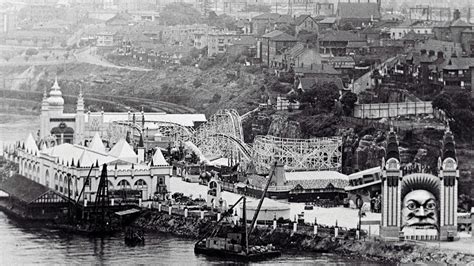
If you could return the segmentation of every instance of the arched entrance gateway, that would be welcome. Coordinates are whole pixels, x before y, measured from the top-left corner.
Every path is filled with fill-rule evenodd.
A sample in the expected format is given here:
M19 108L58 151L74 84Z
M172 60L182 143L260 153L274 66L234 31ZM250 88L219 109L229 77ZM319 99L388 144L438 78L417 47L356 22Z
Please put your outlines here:
M51 133L51 135L55 136L57 141L57 144L68 143L72 144L74 139L74 129L70 127L67 126L66 123L62 122L56 127L52 128Z
M400 155L396 133L391 130L388 137L386 152L386 156L383 160L382 167L382 217L380 235L384 238L394 238L416 240L446 240L455 238L457 230L457 187L459 175L457 169L457 163L453 135L448 129L445 133L441 150L441 156L438 161L438 168L435 174L424 171L414 172L404 172L400 165Z

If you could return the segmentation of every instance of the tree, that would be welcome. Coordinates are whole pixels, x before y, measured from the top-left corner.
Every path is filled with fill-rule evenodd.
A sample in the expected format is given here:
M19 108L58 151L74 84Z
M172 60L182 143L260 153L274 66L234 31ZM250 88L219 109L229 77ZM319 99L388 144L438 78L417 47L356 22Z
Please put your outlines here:
M191 65L193 61L191 57L189 56L185 56L180 59L180 64L183 65L187 65L187 66Z
M25 61L27 62L29 60L30 56L29 55L25 55L24 58Z
M353 23L347 22L343 25L342 24L341 30L346 31L350 31L355 29L353 25L351 24Z
M440 94L432 101L432 106L435 108L442 110L447 114L449 114L452 112L453 108L452 102L449 96L444 93Z
M310 103L313 108L317 106L324 110L329 111L333 109L335 103L339 97L339 89L335 84L331 82L332 83L317 83L313 84L311 88L303 92L301 99L301 102L305 102Z
M295 81L295 74L293 69L291 67L290 70L287 72L281 72L279 77L278 79L279 81L288 83L293 84Z
M62 41L60 44L61 47L63 48L67 47L67 45L66 41Z
M347 115L347 116L352 114L355 106L355 104L357 101L357 96L355 93L349 92L345 92L347 93L344 93L341 99L341 102L343 106L344 114Z
M50 55L47 54L43 55L43 57L45 60L46 62L47 60L49 57L49 56Z
M63 56L66 61L69 57L69 53L65 53Z
M160 13L160 21L167 25L187 25L199 23L201 22L201 15L199 11L189 4L183 3L172 3L165 6Z
M37 55L39 52L37 49L33 48L28 48L25 53L26 55L31 56Z
M218 16L214 11L210 11L207 20L207 24L211 26L220 27L222 27L233 31L238 29L238 28L236 23L238 21L234 18L228 15L224 14Z

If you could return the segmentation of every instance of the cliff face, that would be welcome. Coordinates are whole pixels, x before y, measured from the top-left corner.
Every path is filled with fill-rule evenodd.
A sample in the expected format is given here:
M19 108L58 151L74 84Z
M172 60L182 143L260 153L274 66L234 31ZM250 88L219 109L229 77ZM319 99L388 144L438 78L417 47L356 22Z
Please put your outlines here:
M301 131L299 122L288 120L287 117L286 117L278 115L274 115L272 118L273 120L270 126L268 133L270 135L283 138L301 138Z
M354 170L361 170L368 169L374 167L379 166L382 160L382 158L385 154L385 143L377 141L379 137L375 137L371 135L365 135L360 140L357 148L354 153Z

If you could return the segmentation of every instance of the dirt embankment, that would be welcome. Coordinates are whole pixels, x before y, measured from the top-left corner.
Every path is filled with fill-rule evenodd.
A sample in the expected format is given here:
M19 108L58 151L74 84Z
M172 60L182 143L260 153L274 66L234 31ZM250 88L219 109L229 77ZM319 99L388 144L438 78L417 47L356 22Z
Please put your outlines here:
M218 109L229 108L235 108L242 114L255 108L258 104L261 94L260 90L263 80L261 73L252 74L245 71L230 71L218 66L203 70L194 67L184 66L172 66L145 72L126 69L111 68L83 63L73 63L75 64L46 65L31 67L20 66L8 68L0 66L0 71L5 73L0 85L4 89L11 89L43 92L50 89L57 75L62 92L66 95L77 95L82 88L86 98L88 94L110 95L134 97L150 100L169 102L193 108L202 113L209 115L215 113Z
M294 233L289 229L285 228L279 228L276 230L258 227L254 232L250 239L250 243L259 244L272 244L284 250L295 249L316 252L329 252L341 255L347 257L351 257L369 261L401 263L423 263L430 262L456 264L465 264L474 260L474 256L452 251L443 251L407 242L400 243L396 242L389 242L373 240L361 241L331 237L325 234L315 236L309 233L302 232ZM215 228L216 222L208 218L202 219L191 217L186 218L176 215L169 215L165 213L159 213L155 211L146 211L135 221L134 225L148 231L168 233L176 236L197 239Z

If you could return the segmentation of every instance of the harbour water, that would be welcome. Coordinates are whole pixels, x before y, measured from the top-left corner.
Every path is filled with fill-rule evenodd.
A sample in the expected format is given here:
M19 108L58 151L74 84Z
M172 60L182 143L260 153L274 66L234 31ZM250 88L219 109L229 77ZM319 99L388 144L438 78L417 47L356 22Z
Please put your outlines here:
M68 234L57 230L21 225L8 218L4 213L0 212L0 235L2 239L0 243L0 265L23 264L31 264L35 263L46 264L148 264L173 265L236 264L231 261L227 261L193 254L194 241L158 234L145 234L146 241L144 246L131 247L125 246L123 233L103 238L88 237ZM18 140L24 140L31 131L34 135L39 125L37 116L28 116L5 114L0 114L0 140L4 143L13 143ZM355 262L332 254L298 253L289 251L284 253L281 257L270 261L255 263L261 265L271 265L276 264L285 265L318 264L325 265L329 264L338 265L367 265L362 262Z

